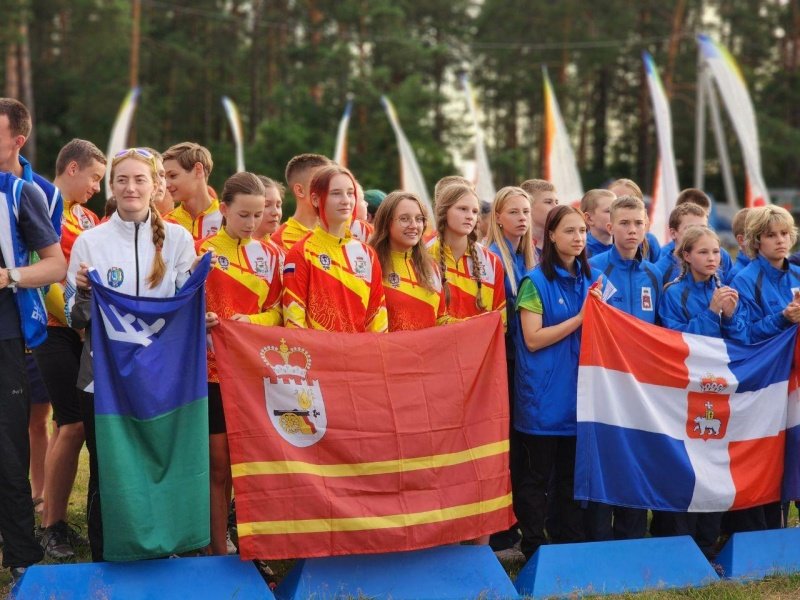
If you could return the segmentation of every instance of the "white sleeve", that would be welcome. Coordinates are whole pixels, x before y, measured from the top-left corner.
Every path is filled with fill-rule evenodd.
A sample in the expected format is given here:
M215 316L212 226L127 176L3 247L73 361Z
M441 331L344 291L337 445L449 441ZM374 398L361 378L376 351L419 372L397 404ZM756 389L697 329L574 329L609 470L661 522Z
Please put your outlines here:
M175 229L177 233L175 259L176 285L177 289L181 288L191 275L191 269L196 257L194 242L188 231L182 227L178 226Z

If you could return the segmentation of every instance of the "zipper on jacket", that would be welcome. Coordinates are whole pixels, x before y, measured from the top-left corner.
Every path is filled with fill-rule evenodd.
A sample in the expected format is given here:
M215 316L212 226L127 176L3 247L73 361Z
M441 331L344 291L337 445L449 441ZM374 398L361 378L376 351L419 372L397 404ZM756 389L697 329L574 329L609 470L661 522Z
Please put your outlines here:
M134 223L135 229L134 247L135 253L135 258L136 292L136 296L139 296L139 267L138 244L138 234L140 223Z

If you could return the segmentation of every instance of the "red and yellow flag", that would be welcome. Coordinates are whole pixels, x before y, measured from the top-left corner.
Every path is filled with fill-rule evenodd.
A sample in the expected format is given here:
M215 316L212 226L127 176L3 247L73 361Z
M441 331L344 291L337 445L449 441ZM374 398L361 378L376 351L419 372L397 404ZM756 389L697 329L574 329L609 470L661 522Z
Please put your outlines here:
M214 347L218 359L233 473L241 554L243 559L272 559L405 551L461 541L508 528L513 522L508 461L509 419L503 329L499 313L490 313L464 322L422 330L379 334L353 334L259 326L226 320L213 332Z

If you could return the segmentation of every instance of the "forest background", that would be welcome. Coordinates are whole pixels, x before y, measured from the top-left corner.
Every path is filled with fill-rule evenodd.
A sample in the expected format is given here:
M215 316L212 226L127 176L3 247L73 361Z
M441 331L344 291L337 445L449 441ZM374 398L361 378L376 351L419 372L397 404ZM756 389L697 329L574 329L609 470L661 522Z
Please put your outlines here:
M242 114L247 169L281 179L288 158L304 151L332 155L337 125L349 96L355 101L349 136L349 165L366 188L393 189L399 185L399 161L394 137L379 100L383 93L391 98L430 188L439 177L457 172L458 157L472 158L474 137L456 75L466 70L475 89L496 187L541 175L543 95L541 65L548 67L575 150L586 190L614 177L631 177L650 191L657 158L655 129L640 51L652 52L671 100L676 156L681 187L693 183L698 31L706 32L730 49L747 81L757 113L765 181L770 188L800 187L800 0L605 0L596 2L561 0L0 0L4 17L0 22L0 77L5 95L21 98L35 113L35 137L24 150L40 172L51 177L57 150L72 137L88 138L105 150L116 113L130 85L134 21L140 30L134 76L142 91L129 143L161 148L189 139L210 147L216 163L210 182L218 188L235 167L233 141L220 100L224 94L235 100ZM705 188L724 200L713 139L709 134ZM739 195L743 196L743 163L726 115L726 131Z

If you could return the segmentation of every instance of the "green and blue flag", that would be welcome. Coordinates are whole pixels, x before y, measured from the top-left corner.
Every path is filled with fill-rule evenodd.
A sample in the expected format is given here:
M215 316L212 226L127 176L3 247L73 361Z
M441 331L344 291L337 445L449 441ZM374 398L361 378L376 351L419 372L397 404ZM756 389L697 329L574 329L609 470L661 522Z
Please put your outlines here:
M95 421L102 517L104 525L104 558L113 562L158 557L203 547L209 543L209 460L204 283L210 266L210 258L205 258L177 294L170 298L148 298L126 295L104 286L94 271L89 274L93 284L92 319L92 341L95 384Z

